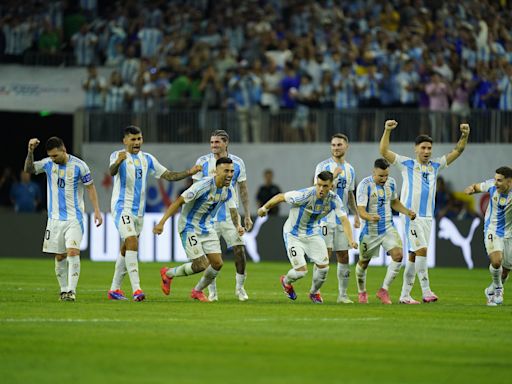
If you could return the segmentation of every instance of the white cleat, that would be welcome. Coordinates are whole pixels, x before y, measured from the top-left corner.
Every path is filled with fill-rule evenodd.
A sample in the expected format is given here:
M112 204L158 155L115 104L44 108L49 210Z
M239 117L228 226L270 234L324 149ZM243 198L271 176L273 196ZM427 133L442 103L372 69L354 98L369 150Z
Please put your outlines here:
M248 300L249 298L244 288L242 287L243 288L236 289L235 294L238 298L240 302L241 301L243 302Z
M406 296L408 297L402 297L399 299L399 303L402 304L415 305L420 304L420 302L412 298L411 296Z
M501 288L496 288L494 292L494 303L498 305L501 305L503 302L503 289Z
M346 295L339 295L337 299L337 303L348 304L353 304L354 302Z
M215 302L218 301L218 297L217 292L216 290L211 290L210 288L208 296L208 300L211 302Z

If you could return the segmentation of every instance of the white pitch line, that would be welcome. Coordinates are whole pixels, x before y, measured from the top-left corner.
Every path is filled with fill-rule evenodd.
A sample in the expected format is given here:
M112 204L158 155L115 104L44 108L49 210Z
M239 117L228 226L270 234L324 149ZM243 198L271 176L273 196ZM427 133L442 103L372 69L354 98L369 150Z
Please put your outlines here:
M90 323L113 322L137 322L137 320L125 319L110 319L106 318L104 319L98 318L86 319L60 318L7 318L5 319L0 319L0 323L77 323ZM378 317L369 317L367 318L290 318L285 321L296 321L300 322L319 321L332 322L377 321L382 319ZM281 321L284 319L275 317L277 318L245 318L244 321L257 322L270 322ZM176 318L167 318L161 319L160 317L157 322L168 322L185 321L190 322L190 319ZM152 320L145 319L139 321L150 322ZM204 320L196 320L201 322Z

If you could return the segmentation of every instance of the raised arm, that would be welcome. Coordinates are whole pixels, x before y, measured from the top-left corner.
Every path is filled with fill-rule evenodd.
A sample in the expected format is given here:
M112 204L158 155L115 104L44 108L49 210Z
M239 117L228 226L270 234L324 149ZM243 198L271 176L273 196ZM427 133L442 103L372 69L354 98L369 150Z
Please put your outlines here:
M35 148L39 145L40 141L36 138L33 138L29 140L28 147L28 151L27 156L25 160L24 167L24 171L28 173L33 174L35 173L34 161L33 152Z
M244 211L244 222L246 230L249 231L252 229L253 224L250 215L249 201L248 192L247 182L245 180L238 183L239 186L240 196L242 203L242 204Z
M178 181L193 175L201 171L202 171L202 167L199 165L194 165L192 168L184 171L179 172L171 171L168 170L160 177L168 181Z
M86 187L89 198L94 210L94 219L96 226L97 227L98 227L103 223L103 219L100 211L99 206L96 188L95 188L94 184L88 184L90 185L86 185Z
M116 160L109 168L109 171L111 176L115 176L118 172L119 168L124 160L127 158L127 154L126 151L120 151Z
M461 136L455 147L451 152L446 155L447 165L449 165L454 161L462 154L465 149L467 142L469 136L470 130L469 124L465 123L459 125L460 126Z
M174 201L168 208L159 223L155 225L153 229L153 233L156 234L160 234L163 232L163 228L165 223L169 218L177 213L180 208L185 202L184 198L182 196L178 196L180 197Z
M276 195L269 200L258 209L258 214L261 218L262 217L266 216L269 210L275 206L285 201L284 193L281 193Z
M391 131L397 127L398 123L394 120L387 120L385 123L385 128L380 143L379 149L381 154L386 160L392 164L394 163L396 158L397 154L389 150L390 138Z
M396 211L408 216L411 220L414 220L416 216L416 213L411 210L407 209L400 201L399 199L396 199L391 201L391 208Z
M481 193L483 192L480 187L480 183L475 183L477 184L472 184L467 187L464 189L464 193L468 194L469 195L476 193Z

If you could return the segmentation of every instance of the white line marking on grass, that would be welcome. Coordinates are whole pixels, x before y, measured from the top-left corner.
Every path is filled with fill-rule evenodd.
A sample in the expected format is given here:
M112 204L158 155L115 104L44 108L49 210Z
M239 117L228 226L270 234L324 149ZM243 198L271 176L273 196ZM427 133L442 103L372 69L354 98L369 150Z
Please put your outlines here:
M292 317L285 320L288 321L378 321L383 319L379 317L357 318L296 318ZM260 322L277 321L282 321L282 318L256 318L250 319L244 318L244 321Z
M22 323L35 322L56 322L60 323L71 322L81 322L85 323L90 322L120 322L131 321L133 320L111 319L100 319L96 318L88 319L83 319L63 318L59 319L53 318L8 318L6 319L0 319L0 322L10 322L14 323L18 322Z

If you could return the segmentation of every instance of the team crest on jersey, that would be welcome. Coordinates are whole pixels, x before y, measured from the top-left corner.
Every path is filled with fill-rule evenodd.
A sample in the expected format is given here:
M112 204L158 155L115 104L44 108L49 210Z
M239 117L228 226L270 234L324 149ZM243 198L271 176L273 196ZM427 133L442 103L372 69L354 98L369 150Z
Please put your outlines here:
M315 205L314 205L313 209L315 212L319 212L322 211L324 206L322 205L324 204L317 204Z
M433 172L433 170L434 170L432 166L428 166L428 172Z
M59 177L61 177L61 178L65 176L65 170L61 169L60 171L59 169Z
M339 175L339 176L344 177L345 177L345 172L343 169L340 174Z
M500 206L501 205L505 205L507 201L507 198L505 197L501 197L499 201Z
M379 189L378 192L379 197L383 197L384 195L384 191L381 189Z
M67 176L70 177L72 177L74 173L75 172L71 169L70 168L67 172Z
M140 166L140 164L141 164L139 159L135 159L134 161L134 165L136 166Z

